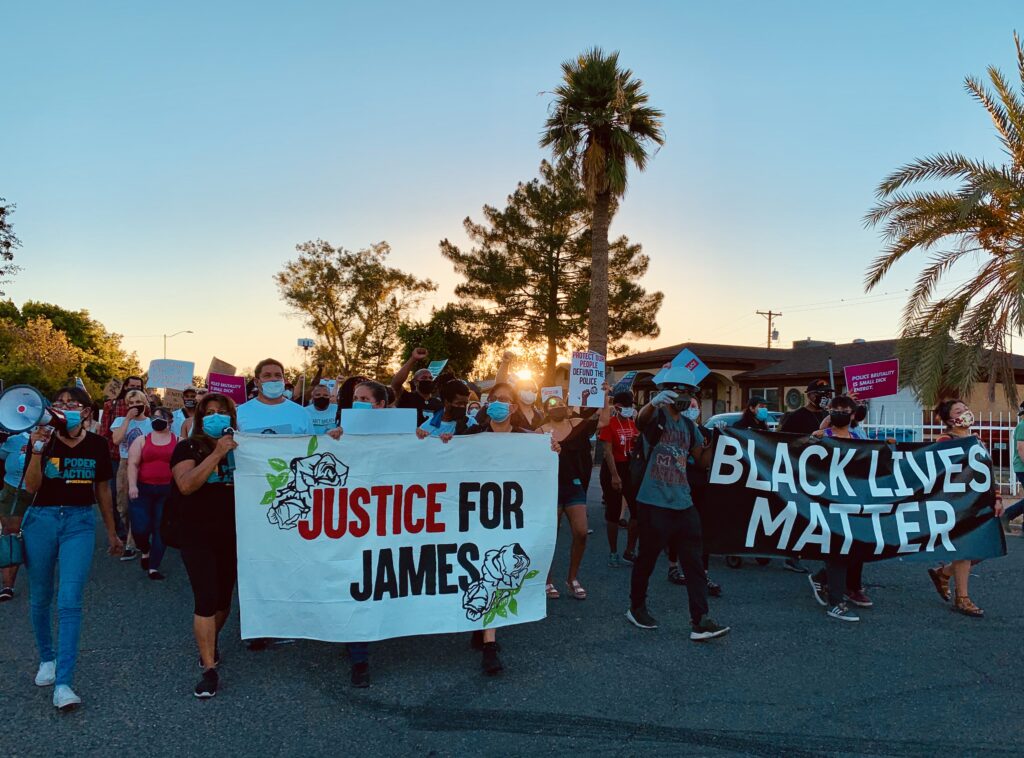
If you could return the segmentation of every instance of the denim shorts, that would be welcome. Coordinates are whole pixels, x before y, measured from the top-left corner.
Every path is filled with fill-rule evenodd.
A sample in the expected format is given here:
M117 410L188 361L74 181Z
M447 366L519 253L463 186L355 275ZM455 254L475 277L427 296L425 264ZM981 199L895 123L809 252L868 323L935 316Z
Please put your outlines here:
M575 479L570 482L559 483L558 490L558 498L557 503L559 508L561 508L578 505L586 505L587 499L586 493L579 479Z

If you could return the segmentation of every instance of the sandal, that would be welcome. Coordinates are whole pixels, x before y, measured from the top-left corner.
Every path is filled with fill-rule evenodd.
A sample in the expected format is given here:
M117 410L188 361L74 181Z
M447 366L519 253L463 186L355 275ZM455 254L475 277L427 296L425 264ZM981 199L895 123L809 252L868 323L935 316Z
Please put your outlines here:
M567 581L567 586L572 596L573 597L578 600L585 600L587 597L587 592L581 585L578 579L573 579L571 582Z
M549 583L546 586L546 597L553 600L558 598L559 600L560 594L556 587L553 584Z
M948 602L951 598L950 587L950 577L943 573L942 567L938 568L928 568L928 574L931 579L936 590L943 600Z
M984 616L984 611L976 606L967 595L957 595L955 599L953 608L957 612L975 618L980 618Z

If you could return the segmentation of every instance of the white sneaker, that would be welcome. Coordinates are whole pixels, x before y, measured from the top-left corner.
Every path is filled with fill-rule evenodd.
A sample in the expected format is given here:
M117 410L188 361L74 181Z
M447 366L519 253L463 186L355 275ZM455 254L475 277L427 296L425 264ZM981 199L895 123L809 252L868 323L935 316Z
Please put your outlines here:
M53 705L59 709L64 710L78 705L82 702L80 697L67 685L60 685L55 687L53 698Z
M36 686L44 687L53 685L55 682L55 661L47 661L40 664L39 668L34 681Z

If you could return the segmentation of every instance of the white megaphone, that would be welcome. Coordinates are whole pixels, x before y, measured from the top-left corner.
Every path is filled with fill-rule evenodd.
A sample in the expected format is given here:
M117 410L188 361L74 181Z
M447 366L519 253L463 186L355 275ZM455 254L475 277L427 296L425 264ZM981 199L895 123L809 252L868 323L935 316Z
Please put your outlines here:
M63 413L50 407L48 402L39 390L29 385L14 385L0 395L0 427L14 434L24 432L38 426L51 426L66 432L66 419Z

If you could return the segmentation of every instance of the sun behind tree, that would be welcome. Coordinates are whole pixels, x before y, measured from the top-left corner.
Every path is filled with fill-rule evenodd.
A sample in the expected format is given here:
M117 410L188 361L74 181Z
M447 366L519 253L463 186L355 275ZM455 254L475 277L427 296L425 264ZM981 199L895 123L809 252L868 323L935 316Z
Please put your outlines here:
M608 344L608 306L609 230L613 199L625 194L630 162L641 172L647 165L649 145L663 145L662 112L649 106L642 82L628 69L619 69L617 51L606 55L601 48L596 47L562 64L563 83L554 90L555 100L540 141L541 147L551 147L555 158L568 160L576 167L592 208L592 265L588 333L589 349L606 355Z
M965 89L986 109L995 126L1006 157L1001 166L952 152L923 158L903 166L881 182L876 192L879 202L864 219L869 226L881 226L886 246L867 271L866 290L874 288L896 262L912 251L931 252L931 262L922 270L902 314L900 353L906 378L928 404L945 391L968 395L973 384L986 374L991 386L1001 381L1011 402L1016 402L1016 386L1005 345L1007 336L1024 330L1024 99L998 69L990 65L988 74L994 93L975 77L965 78ZM954 264L973 255L981 264L975 274L946 297L934 297L934 291ZM954 190L925 189L907 192L909 185L948 179L960 180ZM1018 34L1014 34L1020 84L1024 91L1024 54Z

